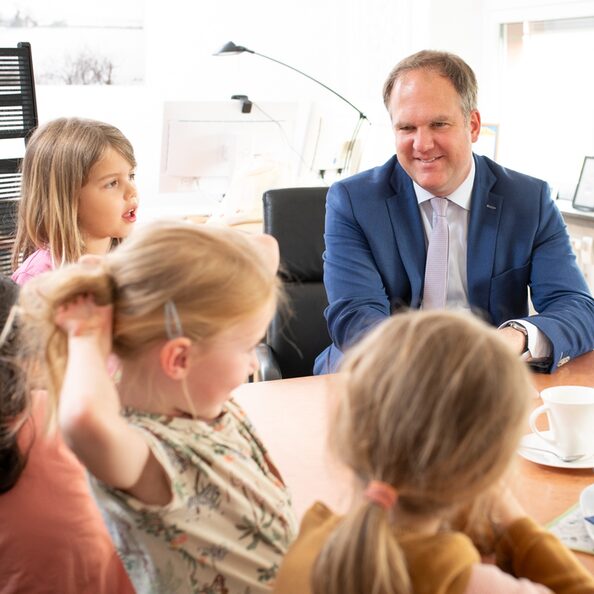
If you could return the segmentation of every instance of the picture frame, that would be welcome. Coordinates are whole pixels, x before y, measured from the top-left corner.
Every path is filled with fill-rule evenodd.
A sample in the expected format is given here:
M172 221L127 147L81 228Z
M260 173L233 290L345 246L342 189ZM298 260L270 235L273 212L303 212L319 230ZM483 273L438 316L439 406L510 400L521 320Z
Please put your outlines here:
M585 156L579 179L576 188L572 203L574 209L586 211L594 211L594 156Z
M90 85L113 86L139 86L145 84L146 55L145 14L145 0L128 0L124 2L101 2L90 4L83 9L78 6L82 3L69 0L53 3L50 10L44 3L25 0L12 0L12 2L4 2L0 16L0 35L3 47L15 46L17 42L27 40L32 48L36 84L58 86L86 86Z

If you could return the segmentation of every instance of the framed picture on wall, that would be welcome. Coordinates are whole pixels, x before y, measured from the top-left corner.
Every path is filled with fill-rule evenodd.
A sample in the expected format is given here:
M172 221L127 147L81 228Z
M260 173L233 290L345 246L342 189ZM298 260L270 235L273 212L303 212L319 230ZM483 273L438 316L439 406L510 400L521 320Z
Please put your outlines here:
M594 211L594 156L585 156L572 204L574 208L587 211Z
M18 41L27 41L31 43L36 85L110 85L143 85L145 78L145 35L144 24L145 0L105 0L93 3L82 3L75 0L58 0L51 3L35 2L28 0L3 0L0 18L0 35L3 47L15 46Z

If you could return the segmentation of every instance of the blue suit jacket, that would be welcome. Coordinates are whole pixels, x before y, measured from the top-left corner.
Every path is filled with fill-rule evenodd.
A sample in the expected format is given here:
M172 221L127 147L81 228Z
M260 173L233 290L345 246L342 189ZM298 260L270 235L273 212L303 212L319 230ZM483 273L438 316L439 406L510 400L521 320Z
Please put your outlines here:
M496 326L513 318L526 318L548 337L553 347L551 370L570 359L594 348L594 301L576 262L564 223L545 182L504 168L487 158L474 155L476 172L472 193L467 244L467 278L469 303L473 310ZM314 373L323 373L335 370L345 348L399 307L419 308L422 300L426 254L425 235L421 215L412 182L394 156L385 165L366 171L334 184L327 194L325 233L324 280L329 302L325 314L333 344L317 357ZM538 315L528 317L528 289Z

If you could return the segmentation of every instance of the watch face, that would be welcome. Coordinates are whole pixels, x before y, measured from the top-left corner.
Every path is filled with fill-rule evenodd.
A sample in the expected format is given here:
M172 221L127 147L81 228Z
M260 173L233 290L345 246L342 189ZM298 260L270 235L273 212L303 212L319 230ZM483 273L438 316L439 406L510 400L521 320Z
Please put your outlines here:
M526 336L528 335L527 329L522 325L518 323L514 322L512 322L508 325L510 326L516 330L520 331L522 333Z

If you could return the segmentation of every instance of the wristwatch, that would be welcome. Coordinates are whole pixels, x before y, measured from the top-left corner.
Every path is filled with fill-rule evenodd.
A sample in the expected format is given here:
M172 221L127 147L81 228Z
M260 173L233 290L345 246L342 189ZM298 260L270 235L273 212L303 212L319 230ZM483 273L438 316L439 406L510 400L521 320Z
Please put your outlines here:
M523 355L528 352L528 333L526 328L521 324L515 321L511 321L506 325L520 332L524 335L524 346L521 354Z

